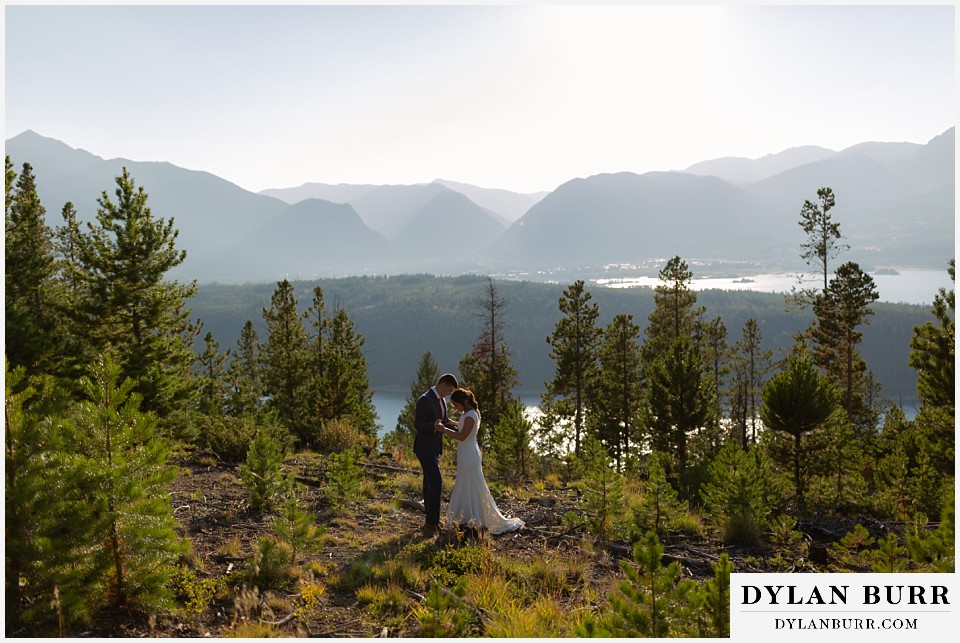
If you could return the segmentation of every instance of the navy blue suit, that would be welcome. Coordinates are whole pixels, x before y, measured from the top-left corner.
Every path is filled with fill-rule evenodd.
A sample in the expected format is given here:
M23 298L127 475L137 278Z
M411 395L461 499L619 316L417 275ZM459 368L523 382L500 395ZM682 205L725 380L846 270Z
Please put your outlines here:
M437 419L447 422L446 402L431 388L418 398L415 409L415 423L416 433L414 441L414 452L420 461L423 472L423 498L427 524L439 525L442 484L442 478L439 466L439 458L442 451L443 437L434 427Z

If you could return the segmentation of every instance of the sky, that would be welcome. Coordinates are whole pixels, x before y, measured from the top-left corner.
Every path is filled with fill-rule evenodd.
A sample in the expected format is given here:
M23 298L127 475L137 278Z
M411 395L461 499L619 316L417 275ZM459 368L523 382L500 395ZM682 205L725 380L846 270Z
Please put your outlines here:
M947 5L550 5L535 4L378 6L344 5L6 6L4 13L5 139L29 129L105 158L166 162L212 173L252 191L319 183L411 184L443 179L522 192L550 191L568 180L607 172L681 170L696 162L728 156L756 158L806 144L838 150L866 141L924 143L956 124L955 9Z

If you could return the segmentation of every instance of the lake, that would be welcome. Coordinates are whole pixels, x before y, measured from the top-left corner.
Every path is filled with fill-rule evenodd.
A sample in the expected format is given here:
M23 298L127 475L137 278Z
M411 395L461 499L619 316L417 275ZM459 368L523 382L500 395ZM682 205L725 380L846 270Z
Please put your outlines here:
M373 402L379 417L379 421L382 427L378 432L378 437L382 439L384 435L395 428L396 420L406 403L408 392L398 389L387 388L374 391ZM540 399L540 392L525 391L518 394L519 399L526 403L528 417L535 417L538 410L537 404ZM914 419L917 412L915 401L910 404L904 404L903 410L908 420Z
M892 303L903 303L921 305L930 305L939 288L951 290L955 287L946 269L938 271L932 270L902 270L893 275L882 272L870 274L876 285L880 301ZM692 280L691 287L695 290L715 289L720 290L745 290L775 293L789 293L792 287L797 285L797 275L790 273L762 274L716 278L701 278ZM659 277L639 276L592 280L598 285L613 288L623 288L639 286L647 286L654 287L661 284ZM816 280L809 282L809 287L816 287Z

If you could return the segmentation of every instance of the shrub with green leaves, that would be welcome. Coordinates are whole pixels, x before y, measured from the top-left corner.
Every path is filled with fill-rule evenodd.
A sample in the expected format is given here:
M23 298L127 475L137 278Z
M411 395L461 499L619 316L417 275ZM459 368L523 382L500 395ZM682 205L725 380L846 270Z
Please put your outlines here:
M240 463L244 461L252 443L260 431L264 432L275 442L282 453L288 453L293 446L295 439L291 432L278 421L273 413L266 413L261 417L250 415L235 416L223 415L216 416L196 414L195 419L200 428L199 443L213 452L222 460L229 463Z

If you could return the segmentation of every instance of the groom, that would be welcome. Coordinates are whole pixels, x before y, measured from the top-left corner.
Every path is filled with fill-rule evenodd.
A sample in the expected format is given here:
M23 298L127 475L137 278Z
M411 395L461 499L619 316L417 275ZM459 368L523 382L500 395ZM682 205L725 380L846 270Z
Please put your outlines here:
M415 409L415 427L414 452L420 461L423 473L423 495L426 518L423 530L428 533L436 533L439 529L442 479L439 467L439 460L442 449L443 434L437 432L436 425L438 421L445 426L455 428L455 423L448 419L445 398L458 388L458 382L454 375L448 373L441 376L436 384L418 398Z

